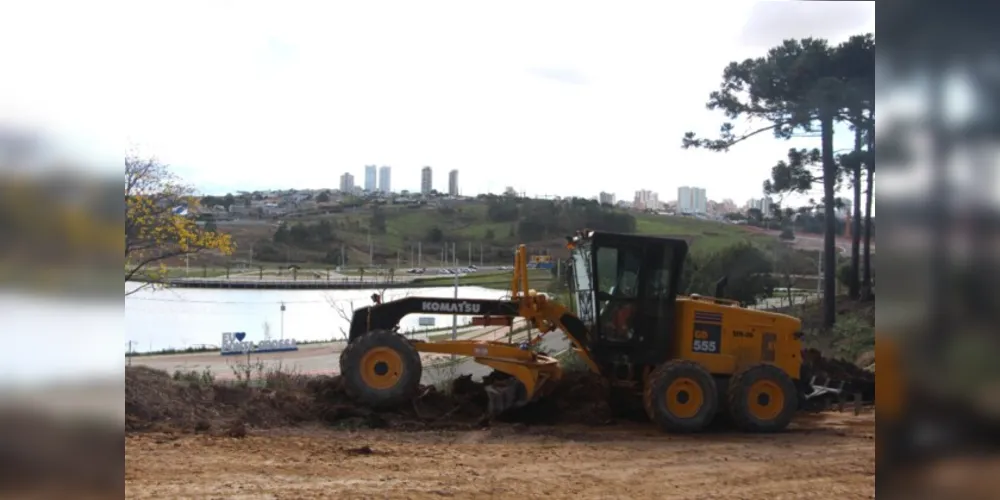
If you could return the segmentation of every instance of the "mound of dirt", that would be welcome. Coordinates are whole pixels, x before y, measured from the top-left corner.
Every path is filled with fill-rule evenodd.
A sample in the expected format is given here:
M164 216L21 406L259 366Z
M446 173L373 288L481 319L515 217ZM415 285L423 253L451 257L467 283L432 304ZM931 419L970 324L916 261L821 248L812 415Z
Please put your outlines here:
M126 431L173 430L184 432L202 432L239 437L246 434L245 428L272 428L305 423L317 423L350 428L388 428L406 430L479 428L489 424L485 386L510 377L497 371L477 383L467 375L456 378L447 392L428 386L421 387L411 402L391 410L375 410L358 404L349 397L340 376L294 377L261 388L219 383L212 384L173 379L165 372L144 367L127 367L125 377ZM613 416L620 415L623 404L614 397L605 379L589 372L566 372L561 381L535 402L511 411L496 419L503 422L542 425L572 424L603 425L613 423ZM866 371L849 362L823 358L817 350L804 351L805 374L844 382L847 393L861 392L866 401L874 399L874 373Z
M241 421L257 427L271 427L315 420L314 398L308 393L292 388L284 390L257 389L246 387L219 384L207 385L174 380L165 372L144 367L127 367L125 375L125 402L126 430L142 430L160 427L188 430L207 431L220 428L234 421Z
M277 388L260 388L223 384L204 384L173 379L165 372L143 367L128 367L125 373L126 431L173 430L185 432L210 432L221 435L243 434L231 430L245 424L254 428L271 428L310 422L346 427L390 428L407 430L476 428L488 424L485 385L505 376L493 374L480 383L467 376L458 377L447 392L428 386L421 387L417 395L410 403L389 411L377 411L357 404L348 396L342 378L326 376L296 379ZM589 373L569 373L545 398L505 415L501 421L538 424L577 423L599 424L609 421L610 415L604 380Z

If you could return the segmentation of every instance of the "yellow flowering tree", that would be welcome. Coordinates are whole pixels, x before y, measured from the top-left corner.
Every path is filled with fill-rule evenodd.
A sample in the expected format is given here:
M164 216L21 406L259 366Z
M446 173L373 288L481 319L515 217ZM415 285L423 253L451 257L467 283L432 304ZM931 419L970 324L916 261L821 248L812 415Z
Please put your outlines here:
M143 281L146 285L126 292L126 296L146 286L161 282L166 273L166 260L210 250L231 256L234 246L230 236L200 227L191 215L196 211L198 203L192 188L185 185L162 164L156 160L130 155L125 160L125 281Z

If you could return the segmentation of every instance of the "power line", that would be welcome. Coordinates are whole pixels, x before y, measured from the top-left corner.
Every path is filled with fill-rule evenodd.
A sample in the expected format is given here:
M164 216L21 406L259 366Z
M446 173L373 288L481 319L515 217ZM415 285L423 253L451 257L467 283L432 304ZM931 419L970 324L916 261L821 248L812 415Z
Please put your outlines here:
M137 297L126 297L126 300L144 301L153 302L182 303L222 304L247 305L263 305L297 304L324 303L329 303L325 300L308 300L292 301L288 300L278 301L226 301L204 300L197 300L179 299L181 300Z

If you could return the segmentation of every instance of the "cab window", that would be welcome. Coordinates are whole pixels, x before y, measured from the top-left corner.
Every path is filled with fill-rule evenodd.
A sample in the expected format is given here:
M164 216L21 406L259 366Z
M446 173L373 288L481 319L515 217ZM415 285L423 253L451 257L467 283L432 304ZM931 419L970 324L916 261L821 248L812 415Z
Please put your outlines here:
M639 250L630 248L600 247L597 252L599 283L598 291L607 293L614 298L636 298L638 294L639 276L641 264L641 255Z

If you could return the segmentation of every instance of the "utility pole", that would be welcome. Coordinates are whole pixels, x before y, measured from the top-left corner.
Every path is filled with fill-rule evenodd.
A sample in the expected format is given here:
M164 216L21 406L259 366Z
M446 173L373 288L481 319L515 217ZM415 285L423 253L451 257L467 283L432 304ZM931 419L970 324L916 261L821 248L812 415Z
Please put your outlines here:
M422 242L418 241L417 251L418 255L418 267L422 267Z
M468 264L471 268L472 264L472 245L471 240L468 244Z
M457 302L458 297L459 283L459 277L457 271L454 274L454 298ZM453 314L452 336L452 340L457 340L457 314Z
M341 250L340 255L341 259L341 270L344 270L346 265L346 260L345 245L341 243Z
M483 254L483 246L481 242L479 245L480 263L480 265L481 269L484 265Z
M132 366L133 348L134 341L129 340L128 343L129 348L128 351L128 366Z
M397 251L396 266L395 266L397 270L399 269L400 265L400 252L398 249Z

